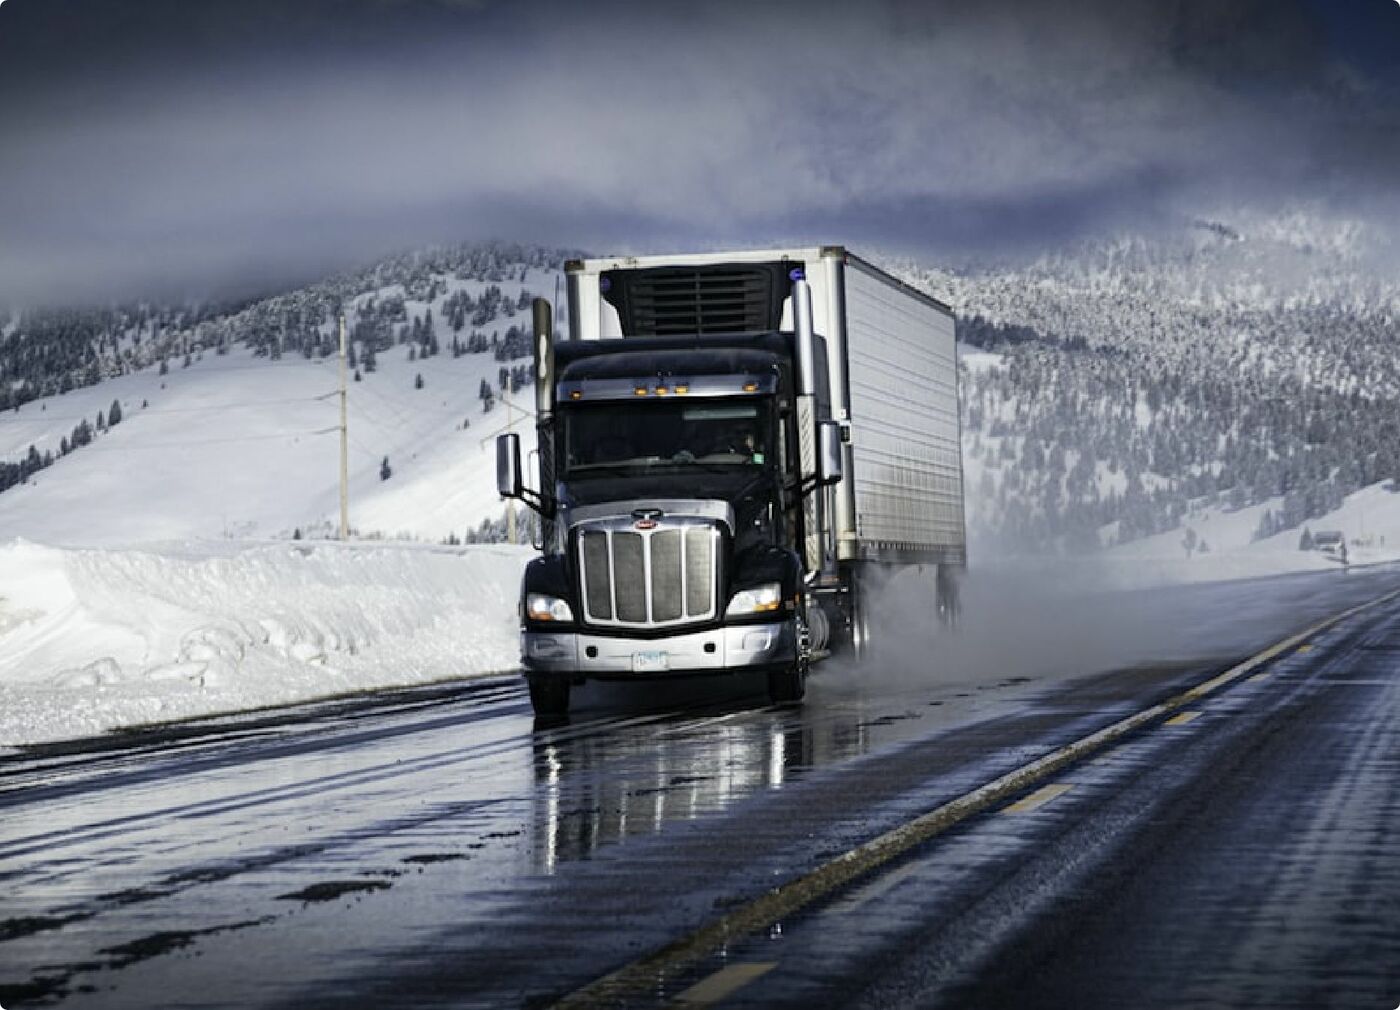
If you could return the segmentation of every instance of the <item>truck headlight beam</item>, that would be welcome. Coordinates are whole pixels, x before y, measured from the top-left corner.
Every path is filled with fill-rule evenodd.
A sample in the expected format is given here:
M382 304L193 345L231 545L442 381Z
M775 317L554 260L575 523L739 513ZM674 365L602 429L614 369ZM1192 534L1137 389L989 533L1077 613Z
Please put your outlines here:
M734 594L725 612L726 617L731 617L775 611L780 608L782 601L782 583L774 581L743 589Z
M570 605L563 599L544 594L530 593L526 599L526 615L528 619L541 622L571 622L575 619Z

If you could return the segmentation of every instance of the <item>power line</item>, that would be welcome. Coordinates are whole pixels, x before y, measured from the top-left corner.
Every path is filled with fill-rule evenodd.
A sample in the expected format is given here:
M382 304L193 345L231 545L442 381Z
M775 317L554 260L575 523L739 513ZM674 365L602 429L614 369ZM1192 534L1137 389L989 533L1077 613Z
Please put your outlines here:
M330 428L313 430L304 430L256 436L239 436L224 438L189 440L174 442L148 443L130 446L107 446L105 451L114 452L143 451L152 449L194 447L216 444L226 444L270 440L284 440L290 437L305 435L312 436L339 431L339 426Z
M230 371L302 368L308 365L320 367L327 366L329 359L311 358L283 363L269 360L261 364L235 365L221 365L216 369L206 369L200 374L208 374L213 371L223 372ZM194 362L188 367L193 368L204 362ZM157 367L154 365L145 367ZM175 374L172 370L169 374Z
M122 413L123 420L133 420L142 416L172 414L185 414L227 411L256 407L294 403L319 401L338 394L333 393L323 396L299 397L262 400L212 405L205 407L177 408L130 408ZM43 422L56 421L77 421L86 420L95 415L58 415L40 411L17 417L2 418L6 420Z

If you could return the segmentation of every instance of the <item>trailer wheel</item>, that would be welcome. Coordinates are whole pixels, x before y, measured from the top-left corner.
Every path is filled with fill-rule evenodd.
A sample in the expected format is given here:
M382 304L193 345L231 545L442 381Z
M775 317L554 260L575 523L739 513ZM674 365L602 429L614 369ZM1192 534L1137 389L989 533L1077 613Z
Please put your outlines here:
M858 567L852 571L850 594L850 634L852 648L857 661L862 662L870 658L874 637L873 623L871 615L872 580L869 573Z
M952 628L957 625L961 611L958 581L954 569L947 565L938 565L936 579L936 605L940 621L946 627Z
M565 717L568 713L570 701L570 682L562 677L530 677L528 681L529 694L533 709L537 717L543 719L557 719Z

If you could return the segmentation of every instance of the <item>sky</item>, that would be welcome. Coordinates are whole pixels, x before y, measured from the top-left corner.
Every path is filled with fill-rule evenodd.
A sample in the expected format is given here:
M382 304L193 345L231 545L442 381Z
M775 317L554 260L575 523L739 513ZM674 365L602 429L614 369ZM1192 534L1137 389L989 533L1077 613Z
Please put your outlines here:
M1085 235L1165 226L1182 218L1297 208L1386 222L1400 217L1400 2L1390 0L1041 0L710 3L440 0L0 0L0 304L73 303L94 299L231 295L296 283L403 248L492 237L609 252L819 241L911 251L938 258L1041 252Z

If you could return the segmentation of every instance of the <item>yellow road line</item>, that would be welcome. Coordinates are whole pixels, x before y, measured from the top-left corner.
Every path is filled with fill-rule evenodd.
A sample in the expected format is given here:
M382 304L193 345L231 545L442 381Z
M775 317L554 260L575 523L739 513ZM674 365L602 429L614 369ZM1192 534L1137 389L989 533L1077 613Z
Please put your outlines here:
M1300 653L1306 653L1312 651L1313 647L1311 643L1300 645L1296 651Z
M776 962L764 963L746 963L730 965L705 978L676 997L674 1005L681 1007L702 1007L716 1003L775 968Z
M1172 726L1183 725L1193 721L1203 714L1199 711L1183 711L1165 721L1165 725Z
M687 935L580 988L554 1004L555 1010L569 1010L625 1001L629 996L652 991L664 975L704 959L713 949L761 929L821 899L968 818L999 803L1127 735L1239 679L1248 676L1283 653L1351 617L1400 597L1398 589L1339 613L1285 639L1199 685L1046 754L877 837L703 925Z
M1006 814L1025 813L1037 810L1074 788L1069 784L1059 783L1045 786L1016 802L1006 807L1002 812Z

